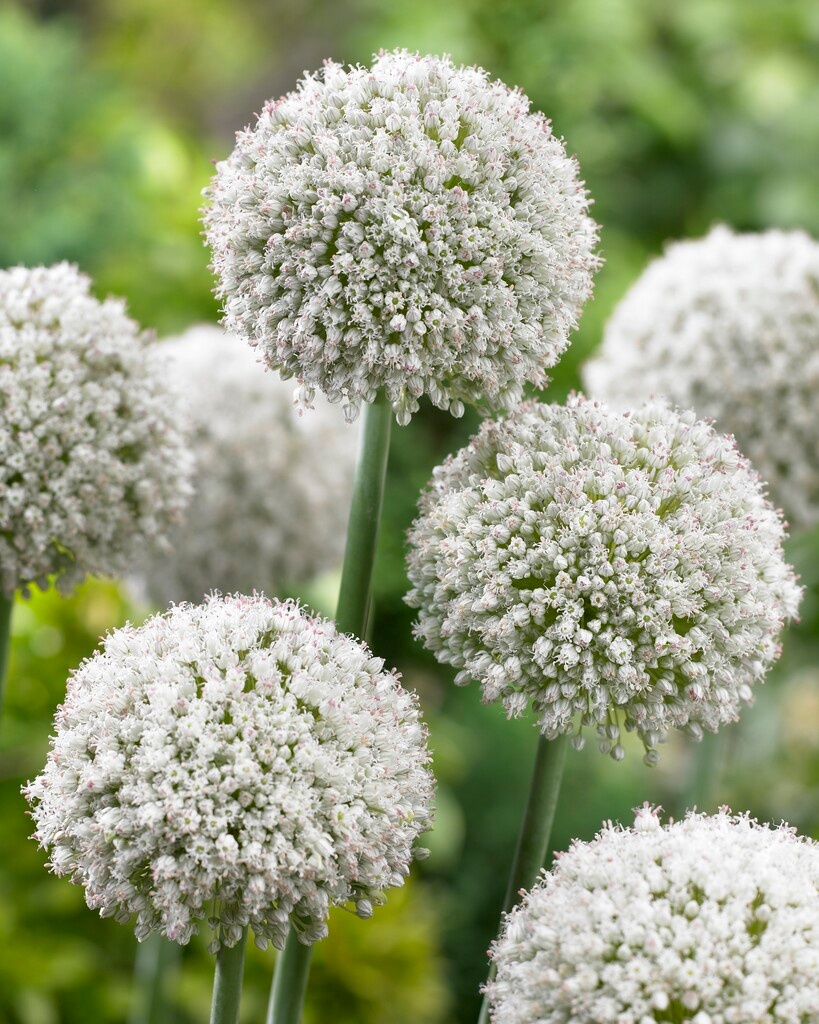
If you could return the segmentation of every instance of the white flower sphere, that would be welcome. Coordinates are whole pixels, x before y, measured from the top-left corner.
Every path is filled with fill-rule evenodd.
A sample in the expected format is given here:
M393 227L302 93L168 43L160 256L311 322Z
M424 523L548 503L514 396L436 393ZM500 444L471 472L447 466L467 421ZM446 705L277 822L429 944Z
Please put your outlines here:
M470 444L436 471L410 535L408 603L419 610L416 634L440 661L458 667L457 683L480 680L486 701L500 699L510 715L520 714L531 699L541 731L549 738L574 732L578 724L596 727L601 750L621 759L620 728L638 731L651 764L668 729L686 727L695 737L733 719L780 651L777 640L785 620L795 614L801 594L782 551L783 520L766 500L759 479L731 442L694 416L655 403L623 415L577 396L565 406L526 403L504 421L486 422Z
M575 164L543 115L531 113L528 99L476 68L459 67L444 58L395 51L377 54L370 69L327 62L320 73L304 77L296 91L266 105L255 127L238 134L234 153L218 166L204 217L228 327L257 346L270 366L302 382L308 399L317 388L332 401L345 400L350 415L384 389L400 422L407 423L424 393L438 406L460 416L465 401L508 407L519 399L524 381L543 386L546 370L559 360L591 287L598 230L588 214L589 200Z
M638 812L634 828L625 830L607 824L592 843L577 843L507 917L503 933L491 950L498 976L488 987L493 1024L650 1024L663 1021L696 1024L803 1024L819 1020L819 847L784 826L774 829L724 811L712 817L696 814L662 828L657 814L647 807Z
M152 346L127 314L120 300L97 301L90 293L90 281L70 264L31 268L17 267L0 271L0 588L6 593L35 584L45 588L51 575L66 592L88 575L113 575L127 571L145 544L164 540L189 501L191 462L183 427L174 408L173 397L155 363Z
M296 603L238 596L209 598L203 605L178 605L140 627L119 629L71 676L65 702L56 715L56 733L45 770L27 789L40 845L50 849L50 869L85 887L88 906L125 923L134 914L139 939L156 931L177 942L186 943L207 917L229 946L249 925L258 944L283 944L290 921L306 943L323 937L329 906L354 900L365 917L387 887L401 884L410 867L413 840L430 825L432 782L426 736L415 699L362 643L337 632L333 622L308 616Z
M772 230L757 234L737 234L725 227L715 227L705 238L671 244L663 257L651 263L618 306L606 328L600 354L585 368L585 383L590 395L626 408L654 394L714 419L719 429L734 434L741 449L769 485L771 495L796 526L809 526L819 521L819 408L815 399L819 386L819 243L800 231Z
M287 585L307 582L338 564L343 552L355 464L358 431L345 423L340 411L323 402L299 415L293 403L293 387L260 365L247 344L215 327L202 325L160 345L169 376L183 393L186 414L193 423L191 445L195 460L194 499L181 526L172 535L172 553L159 551L142 561L136 581L151 600L164 608L169 602L200 601L208 591L278 593Z

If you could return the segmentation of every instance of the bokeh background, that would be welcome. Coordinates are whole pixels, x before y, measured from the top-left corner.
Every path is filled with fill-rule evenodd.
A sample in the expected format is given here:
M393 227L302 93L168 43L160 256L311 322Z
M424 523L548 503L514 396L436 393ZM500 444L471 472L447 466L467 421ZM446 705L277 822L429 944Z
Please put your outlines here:
M234 137L268 98L292 88L301 72L326 58L365 62L376 48L398 46L451 54L523 88L576 153L596 204L606 264L573 345L555 373L547 397L560 402L578 383L578 365L595 347L612 306L666 238L699 235L717 220L745 229L799 226L819 236L819 4L814 0L573 0L400 0L46 0L0 5L0 266L73 260L98 281L98 291L125 295L134 316L163 335L218 315L198 221L201 190ZM373 646L420 692L430 727L440 789L431 856L413 880L367 923L339 911L318 954L307 1010L308 1024L457 1024L473 1020L537 737L529 720L507 722L498 708L481 706L476 688L459 689L411 638L411 615L404 605L403 541L419 491L436 463L466 440L476 420L455 421L430 409L395 434L377 573ZM111 1024L139 1019L132 993L133 933L86 910L81 891L46 874L18 791L44 762L51 719L71 668L92 651L100 633L145 614L116 583L95 581L67 601L47 592L17 607L7 713L0 744L0 1018L6 1024ZM723 801L819 837L819 540L811 535L794 538L789 548L808 587L801 623L787 634L783 659L751 710L718 742L670 744L658 769L645 768L635 748L617 765L591 748L571 756L555 829L554 847L592 836L603 818L628 820L631 808L647 799L678 815L691 802L712 810ZM202 940L185 949L171 988L169 1023L206 1020L213 966ZM273 955L254 951L248 965L243 1021L262 1020ZM321 610L331 612L336 580L328 577L305 594Z

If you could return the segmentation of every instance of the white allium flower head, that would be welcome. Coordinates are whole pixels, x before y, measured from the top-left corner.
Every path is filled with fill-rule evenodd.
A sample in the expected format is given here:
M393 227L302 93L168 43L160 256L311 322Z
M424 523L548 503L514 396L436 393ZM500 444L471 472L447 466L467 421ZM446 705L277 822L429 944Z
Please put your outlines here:
M719 429L736 435L739 446L770 486L770 493L794 524L804 527L819 522L819 406L815 400L819 386L819 243L800 231L772 230L756 234L738 234L720 225L703 238L669 245L664 256L651 263L615 310L605 330L601 351L585 368L585 384L591 395L626 408L654 394L714 419Z
M185 944L205 917L230 946L249 925L258 944L283 944L290 921L306 943L324 937L329 906L357 900L365 917L389 886L400 885L409 870L414 839L430 825L432 782L425 731L414 696L401 688L397 677L359 641L337 632L332 621L311 617L295 603L237 596L211 597L202 605L177 605L138 628L128 626L107 636L101 649L74 673L56 720L56 734L45 770L27 789L39 843L50 850L50 869L85 887L88 906L125 923L134 914L140 940L154 931Z
M247 344L215 327L202 324L160 345L169 376L184 392L186 412L193 423L192 447L195 459L194 496L184 523L172 535L172 553L160 551L142 561L136 582L160 607L180 600L199 601L213 588L223 592L279 592L288 584L304 583L339 564L343 549L355 463L358 430L348 426L339 410L322 401L300 415L294 404L293 386L259 364Z
M509 715L519 715L531 700L542 732L549 738L596 726L601 751L621 759L620 728L638 731L652 764L668 729L685 727L696 737L733 719L779 653L778 636L785 620L796 613L801 592L782 551L783 520L765 498L761 482L731 441L694 416L655 402L627 415L575 396L566 406L527 403L503 421L486 421L471 443L436 471L410 535L408 603L420 610L415 633L440 661L458 667L456 682L480 681L485 700L501 700Z
M558 361L592 287L597 232L577 166L542 115L531 112L528 98L474 67L458 67L447 57L422 56L402 50L377 54L370 69L327 62L321 72L305 76L295 91L266 105L256 126L238 134L234 152L219 167L207 195L205 222L227 326L259 349L270 366L302 382L307 399L318 388L332 401L345 401L349 416L384 389L401 424L409 421L424 393L438 406L460 416L466 401L508 408L520 398L524 381L545 385L546 371Z
M90 294L90 280L66 263L45 267L0 270L0 589L7 593L35 584L46 587L52 574L62 590L68 591L88 574L113 575L127 571L145 543L163 540L190 500L191 459L173 398L155 362L154 347L126 313L123 302L110 298L100 302Z
M644 807L630 830L607 824L592 843L576 843L506 919L502 934L491 950L498 976L488 987L494 1024L649 1024L675 1021L696 1024L806 1024L819 1020L819 846L799 838L787 827L772 828L722 810L712 817L695 814L663 828L655 811Z

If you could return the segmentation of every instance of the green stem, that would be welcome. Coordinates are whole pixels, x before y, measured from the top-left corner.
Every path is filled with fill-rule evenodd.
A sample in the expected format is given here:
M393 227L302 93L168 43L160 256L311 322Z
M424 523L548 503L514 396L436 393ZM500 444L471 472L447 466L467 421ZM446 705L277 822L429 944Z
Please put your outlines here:
M375 401L364 408L363 417L340 588L336 613L336 623L341 632L350 633L360 638L365 634L377 540L383 500L393 412L386 398L380 395Z
M336 613L336 623L339 631L362 639L367 633L373 572L384 493L393 412L389 403L382 394L375 401L364 408L343 567ZM285 946L277 961L268 1007L267 1024L298 1024L301 1016L309 969L311 948L299 942L292 927Z
M129 1019L129 1024L165 1024L169 1019L167 993L170 979L178 964L181 946L158 935L153 935L138 945L134 969L135 995Z
M506 914L518 903L520 891L530 889L535 882L548 856L550 839L559 795L568 744L568 737L562 736L550 741L541 736L538 744L526 808L521 825L502 912ZM487 1024L489 1017L488 1000L484 997L478 1024ZM490 970L488 981L493 981L495 972L494 964Z
M221 946L217 954L211 1011L210 1024L238 1024L246 943L248 931L245 927L239 941L232 947Z
M695 808L701 812L711 813L724 802L723 788L734 752L734 743L744 722L739 722L721 728L720 732L716 734L705 733L700 745L692 745L690 770L686 786L680 797L685 805L680 809L679 817L683 817L686 812Z
M295 930L291 928L284 948L279 954L277 959L267 1012L266 1024L297 1024L301 1017L310 966L312 946L303 944L298 940Z
M14 604L14 594L0 593L0 722L3 714L5 684L9 657L11 621Z

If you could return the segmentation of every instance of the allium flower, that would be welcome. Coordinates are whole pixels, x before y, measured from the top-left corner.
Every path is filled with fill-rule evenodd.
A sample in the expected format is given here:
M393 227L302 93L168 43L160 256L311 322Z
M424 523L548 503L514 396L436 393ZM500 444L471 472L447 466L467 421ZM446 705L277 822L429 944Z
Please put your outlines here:
M51 849L50 869L85 887L87 905L124 923L134 914L139 939L155 931L184 944L202 919L207 918L231 946L249 924L259 944L284 944L289 919L306 943L322 938L330 905L356 901L359 914L368 917L386 887L401 884L410 867L412 841L429 826L432 783L425 733L415 699L363 644L338 632L330 621L310 617L295 604L255 597L213 597L201 605L177 605L138 628L127 627L108 635L101 650L75 671L56 719L56 736L44 771L27 789L40 844Z
M497 980L488 986L494 1024L649 1024L674 1021L695 1024L810 1024L819 1019L819 846L798 838L790 828L761 826L747 816L733 817L725 810L712 817L694 814L663 829L656 813L647 807L637 813L634 828L625 830L607 824L592 843L576 843L506 919L504 931L491 952L497 967Z
M410 535L409 574L413 588L406 600L420 611L415 633L440 661L458 667L457 683L480 680L486 701L501 699L509 715L519 715L531 700L546 737L571 733L577 725L597 727L601 750L620 760L625 751L619 741L621 726L639 732L651 764L658 758L655 748L670 727L686 727L695 737L732 719L779 653L777 638L785 619L796 614L800 591L782 552L783 522L765 498L760 480L731 442L694 416L655 403L625 416L578 397L565 406L526 403L504 421L486 422L471 443L437 470Z
M146 542L162 540L190 500L190 458L170 393L153 360L152 347L117 299L97 300L90 294L90 281L73 266L62 264L47 268L0 270L0 586L6 592L35 583L45 587L51 574L66 592L88 574L116 574L126 571Z
M308 399L319 388L332 401L345 400L350 415L384 388L401 424L409 421L422 394L459 416L466 401L509 407L519 399L524 381L545 385L545 370L557 363L591 288L598 229L588 214L589 200L575 164L542 115L530 113L528 98L474 68L458 67L449 59L395 51L376 55L371 69L327 62L320 73L306 76L293 93L267 104L255 127L238 134L234 153L220 165L207 197L206 227L228 328L247 338L284 377L298 377Z
M358 431L347 427L339 411L320 401L317 408L299 415L293 405L293 387L259 365L248 345L214 327L202 325L161 346L168 363L168 373L185 393L187 412L194 425L192 444L196 465L194 480L195 496L183 524L172 536L173 553L160 552L141 562L139 579L150 598L163 607L172 601L200 601L209 590L278 593L284 585L305 582L336 565L342 556L355 462Z
M808 526L819 521L819 407L815 401L819 383L819 244L803 232L773 230L758 234L736 234L726 227L715 227L705 238L671 244L663 257L652 262L615 311L607 327L599 357L586 365L585 383L591 395L628 408L654 393L715 420L719 429L734 434L741 449L770 486L771 495L796 525Z

